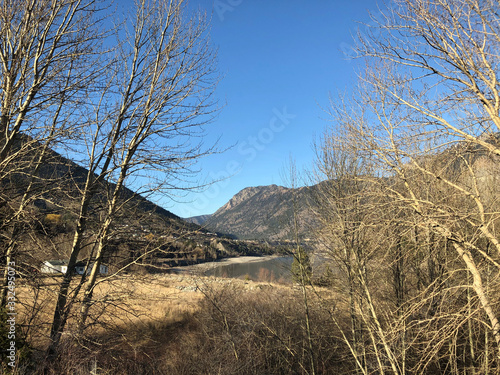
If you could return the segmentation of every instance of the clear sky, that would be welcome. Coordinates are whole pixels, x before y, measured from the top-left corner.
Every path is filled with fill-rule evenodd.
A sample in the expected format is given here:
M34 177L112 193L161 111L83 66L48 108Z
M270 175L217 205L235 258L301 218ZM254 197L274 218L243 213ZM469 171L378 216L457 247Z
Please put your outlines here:
M312 165L314 158L312 144L328 124L328 117L323 109L328 106L329 96L345 91L355 80L355 63L344 55L353 43L352 36L359 27L362 33L365 26L358 22L370 22L368 11L378 13L377 2L371 0L191 0L192 4L213 13L212 26L212 41L218 49L218 67L223 78L217 88L216 95L224 106L216 121L208 127L207 144L221 136L219 146L223 148L233 145L231 149L222 154L208 157L201 161L202 179L227 178L209 187L205 192L188 194L181 202L159 201L165 208L182 217L213 213L244 187L274 184L283 184L281 173L291 154L295 159L299 170Z

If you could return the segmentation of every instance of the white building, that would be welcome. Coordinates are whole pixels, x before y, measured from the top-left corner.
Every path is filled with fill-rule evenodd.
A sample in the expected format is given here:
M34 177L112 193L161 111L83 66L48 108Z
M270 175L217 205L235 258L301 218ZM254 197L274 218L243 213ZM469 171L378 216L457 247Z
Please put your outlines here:
M41 272L44 273L50 273L57 274L61 273L63 274L67 272L67 268L68 262L67 260L47 260L42 264L41 268Z
M82 275L84 274L87 263L86 261L80 261L75 264L75 273ZM99 267L99 274L108 274L108 266L106 265L101 264ZM94 265L94 262L90 262L90 263L87 270L87 274L88 276L91 272Z
M67 260L49 260L42 263L41 272L44 273L58 274L62 274L66 273L69 261ZM84 274L87 263L86 261L80 261L75 264L74 271L77 274L82 275ZM108 265L101 264L99 268L99 274L108 274ZM91 273L94 262L91 262L87 271L87 275Z

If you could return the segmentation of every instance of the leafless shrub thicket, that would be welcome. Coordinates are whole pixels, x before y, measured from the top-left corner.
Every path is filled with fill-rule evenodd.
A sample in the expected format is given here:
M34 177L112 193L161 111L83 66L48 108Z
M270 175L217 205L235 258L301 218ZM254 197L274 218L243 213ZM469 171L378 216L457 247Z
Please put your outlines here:
M85 359L75 353L77 346L62 347L66 349L51 366L53 373L66 374L91 368L94 358L103 373L118 374L280 374L287 373L310 374L310 365L308 337L304 328L304 312L301 306L303 298L300 290L292 291L288 288L259 285L268 289L245 290L235 286L214 286L204 282L200 287L204 288L205 297L197 312L186 315L176 322L161 321L144 324L135 328L125 328L88 341ZM316 374L345 373L354 366L352 358L345 356L347 348L342 341L327 309L322 306L319 299L311 298L310 309L311 334L315 350Z

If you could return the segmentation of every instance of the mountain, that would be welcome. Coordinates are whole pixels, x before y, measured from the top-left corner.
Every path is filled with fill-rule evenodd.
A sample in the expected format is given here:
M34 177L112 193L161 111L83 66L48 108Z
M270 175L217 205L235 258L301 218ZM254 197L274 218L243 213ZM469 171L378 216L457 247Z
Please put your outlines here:
M240 191L218 210L204 223L204 227L215 232L230 234L239 239L284 240L293 239L293 206L295 202L299 233L301 238L312 238L314 228L320 227L314 218L311 207L315 206L314 202L328 187L328 181L323 181L317 185L292 189L276 185L249 187ZM476 143L463 141L452 146L446 145L441 151L414 159L423 167L432 172L447 178L451 181L455 181L459 178L464 186L468 189L477 184L482 196L486 199L496 199L499 171L499 162L498 157L485 147ZM500 143L500 133L482 135L480 140L493 145L498 148ZM373 177L371 181L382 186L395 183L397 178L386 176L381 178ZM422 172L411 163L405 166L410 176L414 174L417 182L422 180ZM466 181L471 179L471 165L474 171L474 181Z
M80 207L81 191L85 182L88 170L52 150L48 150L42 164L38 170L34 170L30 154L36 154L41 149L38 144L27 138L20 141L20 148L23 142L29 143L30 149L25 160L19 160L0 180L0 223L4 223L0 228L0 233L11 230L8 223L20 203L27 186L32 183L33 196L25 211L24 220L21 224L25 230L19 234L19 261L37 269L43 261L50 259L68 259ZM192 222L187 222L144 197L127 188L123 188L119 197L121 208L112 225L105 258L105 262L116 270L131 262L138 264L137 269L145 268L153 270L164 269L174 265L189 264L231 256L271 254L275 252L274 245L267 245L260 242L241 242L207 230ZM106 209L106 201L114 187L114 183L102 181L98 187L89 205L89 213L87 217L87 229L84 233L86 245L80 254L80 258L91 256L92 246L100 231L100 225ZM139 257L140 262L134 261ZM37 177L32 181L32 176Z
M284 240L289 240L293 238L293 226L294 200L299 221L299 234L303 237L308 237L313 220L309 207L311 201L310 197L313 187L304 187L293 189L275 185L251 187L243 189L212 215L205 223L205 227L214 231L230 234L239 239Z
M208 214L209 215L200 215L187 218L184 219L185 221L199 225L203 225L212 215Z

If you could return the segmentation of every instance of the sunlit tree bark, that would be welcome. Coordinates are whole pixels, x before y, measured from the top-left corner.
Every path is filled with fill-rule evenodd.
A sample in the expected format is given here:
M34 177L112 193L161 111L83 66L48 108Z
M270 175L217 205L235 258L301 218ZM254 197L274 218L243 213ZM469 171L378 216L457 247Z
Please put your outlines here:
M78 323L80 333L84 330L101 264L107 252L110 233L118 215L128 208L128 199L122 196L124 185L135 177L137 186L129 185L133 190L148 194L164 195L173 189L186 189L191 187L186 180L193 171L191 167L197 159L214 151L213 147L203 147L200 138L203 134L203 126L210 122L216 110L212 96L216 81L214 66L214 57L207 34L207 22L202 15L190 16L184 0L166 1L138 1L135 5L135 13L125 25L126 33L121 30L117 33L118 46L114 62L114 70L107 71L105 90L89 113L87 133L83 135L87 149L86 163L89 172L82 193L79 217L67 272L60 289L52 326L50 354L55 352L74 300L82 288L84 293L80 308ZM107 193L95 239L95 245L91 253L92 265L89 277L72 292L72 297L68 298L72 276L70 271L76 262L82 249L81 238L87 228L87 219L92 208L90 203L94 197L98 188L104 188Z
M7 263L14 260L26 208L37 196L50 187L50 178L38 175L40 167L46 162L47 150L71 135L79 102L91 88L102 66L96 62L96 50L103 35L99 31L99 1L3 1L0 7L0 177L3 183L0 199L2 206L7 207L0 226L4 247L3 256ZM0 306L5 304L6 269L3 279ZM6 182L12 180L12 189ZM21 187L23 193L17 193Z

